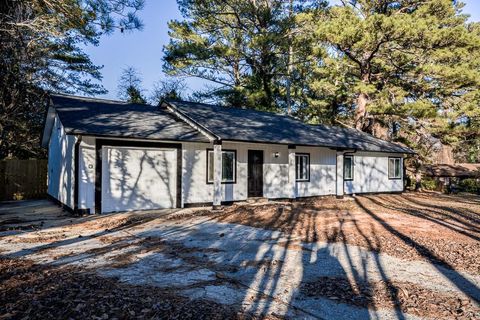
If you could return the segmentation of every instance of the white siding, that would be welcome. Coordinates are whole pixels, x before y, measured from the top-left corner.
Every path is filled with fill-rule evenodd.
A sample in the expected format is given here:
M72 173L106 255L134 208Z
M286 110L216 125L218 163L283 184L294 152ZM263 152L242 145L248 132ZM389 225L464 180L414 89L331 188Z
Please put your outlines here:
M242 143L224 142L222 146L222 150L237 150L236 183L232 184L222 184L222 201L241 201L247 199L247 186L248 150L264 150L264 187L263 192L265 198L291 198L288 170L288 149L286 145ZM73 166L75 138L65 136L61 127L56 127L52 134L49 153L49 168L54 171L49 174L49 193L56 198L73 207ZM213 185L206 182L206 163L207 149L212 149L214 145L207 143L183 143L182 176L182 204L213 202ZM354 154L355 170L353 181L345 181L345 193L380 192L403 191L402 180L388 180L388 160L389 154L358 152ZM297 147L294 152L310 154L310 182L295 182L295 196L300 197L329 195L334 195L336 191L336 152L327 148L315 147ZM80 146L80 166L79 207L94 212L95 174L95 138L89 137L84 137ZM275 152L279 152L279 157L275 158ZM61 184L63 191L58 191ZM62 157L60 150L64 150Z
M380 153L376 153L358 152L353 154L354 158L354 179L351 181L345 181L345 194L379 192L399 192L403 191L403 179L388 179L388 158L395 155ZM398 157L402 157L400 154Z
M335 194L336 172L336 151L326 148L301 147L297 147L296 152L301 153L310 153L310 181L306 182L296 182L296 197L303 197L323 195L330 195Z
M225 142L222 146L222 150L237 150L237 178L235 184L222 184L222 201L240 201L248 198L247 189L248 150L262 150L264 154L264 170L263 193L265 198L290 198L290 193L288 187L288 149L286 145L265 144L231 143ZM214 146L207 144L183 143L183 179L182 183L183 193L183 203L194 203L211 202L213 198L213 184L206 184L206 162L207 150ZM335 151L325 148L298 147L295 152L310 153L310 182L297 182L297 197L335 194ZM279 158L274 157L275 152L279 152Z
M288 151L287 146L279 145L251 144L243 143L223 143L222 150L236 150L237 157L236 176L236 183L232 184L222 184L222 201L239 201L247 199L247 181L248 159L248 150L260 150L264 151L264 179L263 183L264 187L264 196L270 198L279 198L288 197L288 190L285 188L288 181ZM183 180L182 184L183 192L183 203L194 203L211 202L213 198L213 185L206 182L206 162L207 150L214 147L209 144L205 144L183 143ZM279 152L279 158L274 157L275 152Z
M74 136L66 135L63 127L58 117L56 115L48 147L48 194L73 209L74 203L74 150L76 139Z

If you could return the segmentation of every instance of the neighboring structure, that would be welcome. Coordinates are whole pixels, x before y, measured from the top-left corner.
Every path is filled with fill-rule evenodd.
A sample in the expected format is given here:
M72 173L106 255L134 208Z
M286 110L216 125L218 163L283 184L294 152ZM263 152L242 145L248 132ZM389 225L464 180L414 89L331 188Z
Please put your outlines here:
M177 101L165 101L160 107L62 95L52 95L41 143L49 149L49 195L72 210L96 213L178 207L212 204L217 207L223 203L245 200L250 197L264 197L269 199L286 198L378 192L403 192L403 157L414 152L411 149L378 139L353 129L306 124L289 116L251 110Z
M458 183L465 179L480 179L480 163L458 163L456 164L439 164L425 165L420 169L424 175L433 179L436 181L438 191L451 191L452 186L456 186L458 189Z

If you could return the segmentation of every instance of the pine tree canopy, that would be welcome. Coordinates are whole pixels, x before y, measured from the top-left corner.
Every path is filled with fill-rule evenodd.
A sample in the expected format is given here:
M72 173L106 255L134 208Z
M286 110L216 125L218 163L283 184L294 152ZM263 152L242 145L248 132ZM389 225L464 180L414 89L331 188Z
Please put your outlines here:
M103 86L98 82L101 78L100 67L93 64L88 56L81 49L80 44L97 44L101 35L113 33L115 30L126 31L138 29L143 26L135 13L143 7L143 0L5 0L0 3L0 87L0 158L11 157L27 158L44 156L44 150L40 149L39 140L45 109L45 95L47 91L70 93L78 92L89 95L105 93Z
M467 22L468 16L462 13L463 3L449 0L423 0L393 1L346 0L334 5L326 5L324 1L238 0L178 0L184 20L169 22L171 42L164 48L164 70L172 75L198 77L209 81L212 85L196 96L206 100L218 101L228 105L291 113L309 122L348 125L386 139L400 141L416 149L426 158L434 144L448 144L455 147L460 158L470 157L480 161L479 150L480 24ZM459 145L468 144L467 151L462 151Z

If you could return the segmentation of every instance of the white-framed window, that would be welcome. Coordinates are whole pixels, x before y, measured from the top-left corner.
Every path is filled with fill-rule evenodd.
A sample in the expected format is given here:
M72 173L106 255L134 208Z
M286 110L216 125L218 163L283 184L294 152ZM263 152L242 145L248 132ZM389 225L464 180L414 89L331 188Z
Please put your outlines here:
M402 166L401 162L402 158L397 158L389 157L388 160L388 178L391 179L401 179L402 177Z
M310 179L310 154L306 153L298 153L295 155L296 161L296 181L309 181Z
M344 180L348 180L347 181L355 179L354 178L354 156L349 155L345 155L344 158Z
M236 183L236 150L222 150L222 183ZM210 149L207 152L207 183L214 183L214 151Z

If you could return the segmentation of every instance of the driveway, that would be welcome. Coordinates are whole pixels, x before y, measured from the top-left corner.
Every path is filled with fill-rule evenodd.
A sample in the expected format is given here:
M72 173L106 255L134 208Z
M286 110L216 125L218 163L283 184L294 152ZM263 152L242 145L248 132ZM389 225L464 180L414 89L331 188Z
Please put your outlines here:
M399 208L406 212L393 213L400 197L373 196L342 200L326 198L301 202L232 206L220 214L206 210L171 210L142 213L129 213L72 218L45 200L0 206L0 216L3 221L0 236L0 254L11 259L28 259L38 264L59 268L73 267L133 286L151 286L171 291L194 301L211 301L254 317L332 319L361 319L480 318L480 275L474 264L464 267L449 263L450 255L461 255L465 261L480 261L480 251L472 252L467 249L478 245L479 215L480 201L474 197L441 198L446 203L452 202L451 216L435 221L431 212L430 220L420 216L422 196L412 195L410 200L418 201ZM442 235L451 241L452 254L440 252L437 239ZM459 201L467 202L468 218L460 218ZM463 244L468 252L455 253L457 243ZM442 212L439 204L430 203L429 210ZM417 214L411 218L407 211L416 206ZM335 237L323 230L336 230ZM349 223L358 227L356 232ZM391 206L382 208L379 203ZM367 219L372 213L376 218Z

